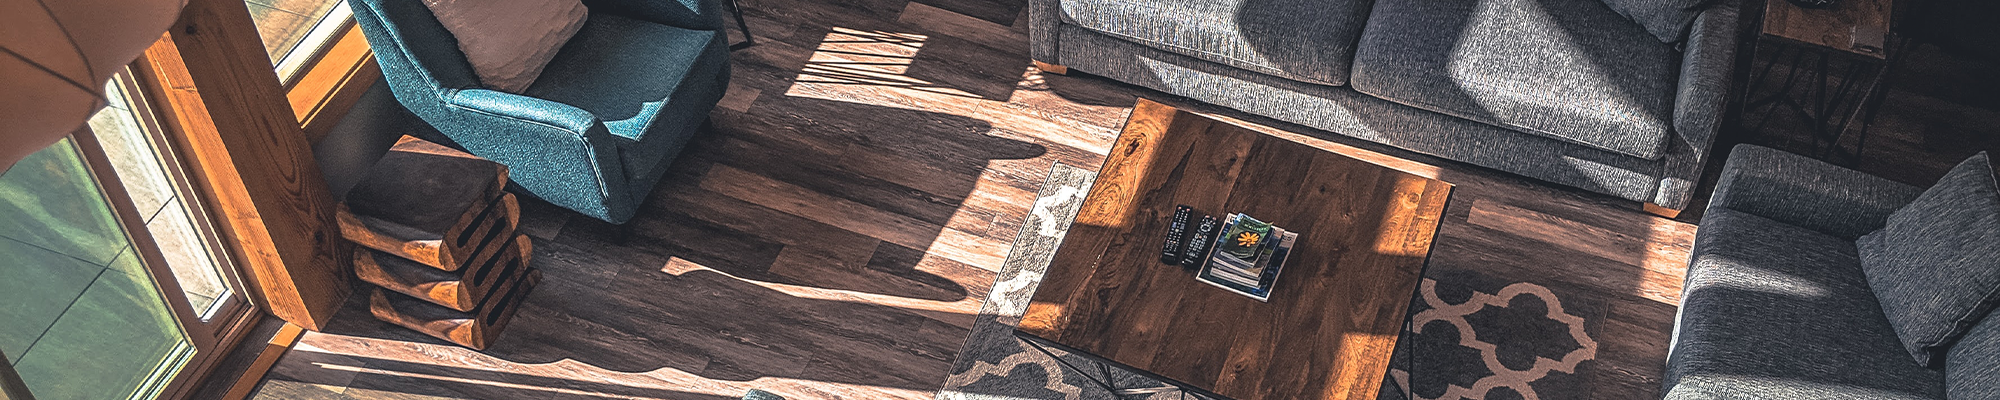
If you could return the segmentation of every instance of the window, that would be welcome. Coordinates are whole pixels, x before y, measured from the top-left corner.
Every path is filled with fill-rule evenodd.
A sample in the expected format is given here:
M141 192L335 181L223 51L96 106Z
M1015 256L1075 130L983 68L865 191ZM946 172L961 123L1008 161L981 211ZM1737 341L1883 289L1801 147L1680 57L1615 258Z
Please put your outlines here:
M106 94L109 105L91 118L87 127L100 147L144 225L179 284L182 293L200 320L210 320L219 309L220 300L231 297L233 289L224 277L233 267L214 227L207 223L205 207L196 197L189 179L174 160L175 156L164 135L131 98L122 83L129 81L122 76L107 85Z
M191 378L181 373L185 367L210 362L219 354L227 328L254 313L204 200L198 195L138 83L123 72L106 85L107 105L71 136L22 160L0 177L0 259L0 305L0 360L0 380L42 399L150 399L176 389L185 389Z
M343 28L352 23L351 13L343 0L245 0L252 18L257 26L268 55L277 71L281 81L289 85L303 66L307 65Z

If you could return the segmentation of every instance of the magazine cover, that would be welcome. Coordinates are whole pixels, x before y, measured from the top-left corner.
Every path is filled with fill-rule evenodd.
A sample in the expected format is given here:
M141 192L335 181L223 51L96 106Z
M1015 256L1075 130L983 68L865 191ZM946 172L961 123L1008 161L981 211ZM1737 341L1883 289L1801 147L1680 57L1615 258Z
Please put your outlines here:
M1271 289L1281 268L1284 256L1289 254L1290 247L1296 240L1297 234L1241 214L1230 214L1221 234L1215 239L1214 250L1197 275L1198 280L1266 302Z

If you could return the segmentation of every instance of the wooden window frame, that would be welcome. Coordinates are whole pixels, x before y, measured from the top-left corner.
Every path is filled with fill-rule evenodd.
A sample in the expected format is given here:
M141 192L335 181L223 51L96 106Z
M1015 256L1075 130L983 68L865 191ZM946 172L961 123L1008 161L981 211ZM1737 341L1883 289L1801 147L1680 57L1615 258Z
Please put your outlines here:
M229 324L217 351L233 350L265 315L274 316L306 329L322 330L351 292L351 245L340 237L332 212L335 204L312 153L312 145L325 137L382 76L367 43L352 17L322 23L340 23L329 42L319 47L289 81L281 81L262 46L261 37L242 0L189 0L178 22L133 65L134 77L161 121L173 149L184 156L189 177L217 224L230 257L235 259L245 296L260 310ZM161 395L162 399L190 398L225 357L219 354L186 366ZM246 371L246 376L225 379L256 379L263 371Z
M307 61L306 65L286 87L288 101L308 140L315 143L324 138L358 101L367 90L381 79L381 70L359 26L349 17L344 21L332 40Z

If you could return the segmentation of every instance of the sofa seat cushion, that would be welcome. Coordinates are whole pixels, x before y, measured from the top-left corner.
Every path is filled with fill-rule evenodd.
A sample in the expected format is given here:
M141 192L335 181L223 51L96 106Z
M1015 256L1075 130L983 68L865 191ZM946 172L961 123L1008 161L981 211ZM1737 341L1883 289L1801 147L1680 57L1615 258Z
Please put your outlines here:
M1375 6L1356 55L1352 86L1358 91L1411 106L1646 159L1658 159L1671 131L1681 53L1597 0L1381 0Z
M1948 347L2000 303L2000 255L2000 186L1987 153L1982 152L1960 163L1914 201L1891 214L1884 227L1857 240L1866 276L1884 311L1916 363L1935 367Z
M1347 84L1355 51L1372 0L1061 0L1061 16L1064 22L1166 51L1304 82L1338 86Z
M1944 368L1947 397L1953 399L1992 399L2000 396L2000 318L1987 317L1974 327L1946 353Z
M1668 399L1809 398L1934 399L1943 397L1943 374L1911 363L1869 288L1852 241L1727 208L1710 208L1701 221L1685 283L1665 378Z

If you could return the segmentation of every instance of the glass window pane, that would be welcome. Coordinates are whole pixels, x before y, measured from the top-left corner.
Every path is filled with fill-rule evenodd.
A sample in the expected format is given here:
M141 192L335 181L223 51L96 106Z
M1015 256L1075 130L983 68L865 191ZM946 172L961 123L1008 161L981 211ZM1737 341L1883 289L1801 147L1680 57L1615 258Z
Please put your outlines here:
M312 49L318 47L317 39L313 33L315 27L340 5L340 0L246 0L252 17L258 27L268 55L274 66L280 64L293 49Z
M0 221L7 221L0 233L0 275L0 311L0 345L32 394L39 399L114 399L154 397L163 382L181 368L194 349L134 251L92 174L71 141L66 139L23 160L0 177ZM110 257L100 258L106 248Z
M229 289L221 274L227 265L217 258L222 249L212 248L196 221L202 221L181 195L173 174L163 160L169 159L158 151L168 144L155 142L155 138L139 124L131 102L121 92L115 79L106 89L112 104L92 117L89 126L111 163L120 183L125 187L148 230L192 307L202 318L207 319L217 301L228 294Z

